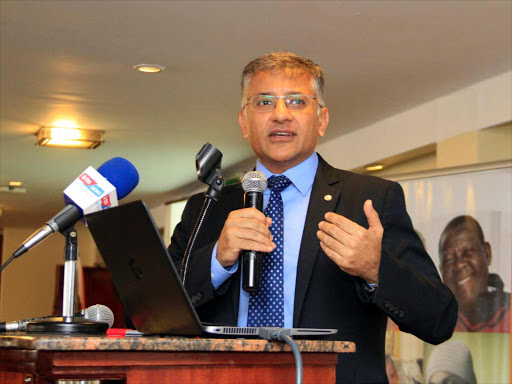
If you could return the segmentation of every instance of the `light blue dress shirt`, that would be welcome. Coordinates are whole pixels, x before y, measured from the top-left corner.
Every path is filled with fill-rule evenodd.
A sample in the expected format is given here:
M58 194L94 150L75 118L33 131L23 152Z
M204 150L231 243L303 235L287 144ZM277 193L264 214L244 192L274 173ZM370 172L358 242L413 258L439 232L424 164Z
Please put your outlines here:
M282 173L293 182L281 192L284 208L284 327L289 328L293 327L294 300L298 260L302 236L312 188L318 165L318 155L314 152L310 157L294 167ZM212 254L211 270L213 287L217 289L223 282L238 270L238 261L231 267L226 269L222 267L216 258L217 246L216 244ZM237 326L246 326L247 322L249 299L250 295L241 288ZM256 170L264 173L267 179L274 175L257 160ZM267 206L271 191L267 188L264 192L264 208Z

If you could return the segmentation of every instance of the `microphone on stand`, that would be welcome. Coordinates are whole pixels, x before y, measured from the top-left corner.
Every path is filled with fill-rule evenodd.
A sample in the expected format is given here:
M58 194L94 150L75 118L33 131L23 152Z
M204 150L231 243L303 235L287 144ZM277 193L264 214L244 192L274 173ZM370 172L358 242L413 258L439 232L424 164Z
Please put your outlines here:
M20 256L55 232L62 232L77 222L83 215L118 205L118 201L130 193L137 185L139 181L139 175L135 167L127 159L116 157L109 160L99 167L97 172L93 167L89 167L64 190L65 208L52 218L42 227L31 235L13 254L12 259Z
M262 172L256 171L252 171L245 174L242 181L242 186L245 193L244 196L244 208L248 208L253 207L261 211L263 210L263 193L267 186L267 181L265 176ZM261 252L246 250L242 252L242 287L246 292L253 293L258 291L260 286L260 274Z
M88 168L64 190L64 196L67 206L25 241L19 249L0 267L0 271L14 259L23 254L53 233L60 232L66 238L63 291L63 315L59 317L28 322L26 328L28 333L100 334L106 332L109 324L91 321L80 316L76 318L74 310L76 261L78 256L78 249L77 232L73 225L86 214L118 205L118 201L130 193L137 185L139 181L139 175L135 167L126 159L115 157L106 162L96 170L92 167Z
M112 327L114 320L114 314L106 305L97 304L75 313L75 317L82 317L85 319L101 323L107 323L110 329ZM27 328L27 324L31 322L58 318L60 316L54 315L46 316L15 321L5 322L0 322L0 332L24 332Z

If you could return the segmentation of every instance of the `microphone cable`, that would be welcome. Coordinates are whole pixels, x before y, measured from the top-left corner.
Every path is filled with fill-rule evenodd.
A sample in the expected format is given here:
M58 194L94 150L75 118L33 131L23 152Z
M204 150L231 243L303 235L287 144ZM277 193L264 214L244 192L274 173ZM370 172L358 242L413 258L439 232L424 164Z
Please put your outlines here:
M0 274L3 270L3 269L7 267L10 263L11 262L16 258L16 255L13 254L1 267L0 265Z
M185 286L188 268L190 256L194 247L197 238L199 234L203 224L206 220L208 216L213 200L205 197L201 211L194 228L186 248L182 262L181 268L180 272L183 286Z

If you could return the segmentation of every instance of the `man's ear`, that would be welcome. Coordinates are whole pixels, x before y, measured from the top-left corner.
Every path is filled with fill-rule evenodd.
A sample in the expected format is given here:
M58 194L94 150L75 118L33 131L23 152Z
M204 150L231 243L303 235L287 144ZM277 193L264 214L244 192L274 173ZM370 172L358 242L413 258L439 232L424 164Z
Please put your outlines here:
M323 107L320 112L319 117L319 121L318 134L320 137L324 137L327 126L329 122L329 115L327 107Z
M248 138L248 131L246 123L247 118L245 113L244 110L241 109L238 114L238 122L242 133L242 137L246 139Z
M492 259L492 250L489 242L484 242L483 245L486 256L487 262L488 267L491 263Z

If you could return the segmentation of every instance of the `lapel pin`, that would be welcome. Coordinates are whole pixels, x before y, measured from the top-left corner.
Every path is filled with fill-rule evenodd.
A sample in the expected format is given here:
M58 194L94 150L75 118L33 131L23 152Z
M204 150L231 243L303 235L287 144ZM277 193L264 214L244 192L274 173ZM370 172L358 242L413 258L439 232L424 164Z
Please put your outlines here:
M325 201L330 201L332 200L332 196L328 194L329 195L325 195L324 198Z

